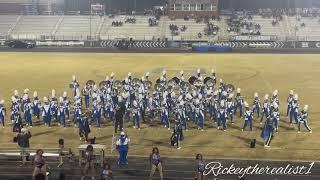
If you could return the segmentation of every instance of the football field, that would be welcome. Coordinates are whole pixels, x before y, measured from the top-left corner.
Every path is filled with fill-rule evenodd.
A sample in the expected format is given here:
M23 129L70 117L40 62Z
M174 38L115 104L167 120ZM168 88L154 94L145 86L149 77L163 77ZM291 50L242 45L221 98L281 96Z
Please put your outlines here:
M18 146L11 142L13 137L12 129L9 125L9 119L11 99L14 90L18 88L20 96L25 88L30 89L30 98L35 90L40 97L51 95L51 89L55 89L59 97L66 90L71 98L71 91L68 87L74 74L82 86L87 80L91 79L98 83L114 71L116 79L124 79L129 71L135 77L140 78L144 73L149 72L153 81L160 76L162 70L166 68L169 78L179 75L180 70L184 70L186 78L195 74L197 68L201 69L204 74L209 74L212 67L216 70L217 79L222 78L225 82L241 88L244 98L251 106L254 92L258 92L261 102L265 93L271 94L277 88L279 92L281 119L279 133L275 135L270 149L265 149L260 135L261 131L261 126L258 119L254 117L254 128L252 132L241 132L244 119L235 118L235 124L228 127L226 132L217 130L211 121L207 120L205 131L200 131L195 128L184 133L185 139L182 143L182 149L178 150L171 147L169 143L171 132L159 126L150 126L144 123L140 131L132 128L126 122L126 130L131 140L129 155L148 155L154 145L160 148L162 156L193 156L197 153L201 153L205 156L227 158L276 159L299 160L320 160L320 80L320 55L311 54L198 54L150 53L146 54L122 53L113 54L109 53L50 53L0 52L0 98L4 99L7 110L7 127L0 130L0 144L1 148ZM59 127L54 122L54 128L49 128L42 126L34 126L32 130L31 148L55 148L59 138L65 138L66 147L71 147L75 150L80 143L78 136L78 129L71 126L65 129ZM303 128L302 133L297 134L297 127L289 125L286 116L287 105L286 101L290 88L299 94L300 107L309 104L309 124L313 131L312 135ZM91 136L97 137L97 143L105 144L108 150L107 155L110 153L113 131L110 123L106 123L100 130L93 126ZM248 148L251 139L257 139L257 145L255 149Z

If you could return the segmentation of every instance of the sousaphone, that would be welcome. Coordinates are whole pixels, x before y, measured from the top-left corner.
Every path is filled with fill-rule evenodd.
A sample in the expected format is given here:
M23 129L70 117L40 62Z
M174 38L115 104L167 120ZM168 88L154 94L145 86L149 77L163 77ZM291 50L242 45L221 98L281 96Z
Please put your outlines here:
M188 82L192 85L194 85L195 81L199 79L198 78L194 76L191 76L188 80Z
M144 80L144 84L149 90L152 86L152 82L148 80L146 80L145 82Z
M210 77L206 77L204 80L204 84L208 87L212 87L216 84L215 83L214 79Z
M156 83L154 87L155 90L159 92L161 92L165 90L165 87L160 83Z
M113 87L116 89L121 89L122 86L122 82L119 80L115 80L113 84Z
M86 85L93 87L95 85L95 81L92 80L88 80L86 83Z

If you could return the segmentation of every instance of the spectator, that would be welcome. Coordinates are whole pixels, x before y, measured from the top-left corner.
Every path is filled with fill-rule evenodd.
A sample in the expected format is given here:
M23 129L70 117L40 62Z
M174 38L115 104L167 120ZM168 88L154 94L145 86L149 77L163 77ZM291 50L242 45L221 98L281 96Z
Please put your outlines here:
M198 154L196 155L197 165L197 171L196 178L194 179L199 180L204 180L204 176L203 173L205 169L205 161L204 163L202 154Z
M82 180L89 175L91 175L92 179L94 179L94 175L95 171L94 162L93 147L92 145L88 145L85 152L84 157L85 155L85 165L83 171L83 177L80 179ZM89 172L90 169L90 174Z
M109 164L105 164L103 170L101 174L101 176L100 180L113 180L113 174L112 176L111 166Z
M31 139L31 134L26 128L22 128L21 131L22 132L17 135L17 141L19 146L21 150L22 164L23 165L25 165L25 163L27 159L28 153L27 151L30 146L29 141L30 137Z
M150 179L151 180L157 168L160 174L160 179L162 180L163 178L163 170L160 156L159 151L160 150L156 147L154 147L150 156L150 162L151 166Z
M48 174L49 176L49 172L47 172L47 165L46 165L43 157L43 153L44 153L42 149L39 149L36 151L36 155L35 155L33 163L35 166L33 173L33 179L36 180L37 180L36 178L40 179L44 177L45 177L46 180L48 179L47 176Z

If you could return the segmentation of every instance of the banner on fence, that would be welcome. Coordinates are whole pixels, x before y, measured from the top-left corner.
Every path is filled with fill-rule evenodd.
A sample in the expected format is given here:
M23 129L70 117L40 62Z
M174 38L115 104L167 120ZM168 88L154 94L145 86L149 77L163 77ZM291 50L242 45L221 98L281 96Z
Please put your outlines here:
M301 42L296 42L296 48L320 48L320 41L310 41L312 42L308 41L304 42L303 41Z
M271 36L257 36L251 35L253 36L249 35L248 36L242 35L238 35L240 36L234 36L230 39L233 41L272 41L273 39L273 37Z
M84 46L84 41L36 41L36 46Z

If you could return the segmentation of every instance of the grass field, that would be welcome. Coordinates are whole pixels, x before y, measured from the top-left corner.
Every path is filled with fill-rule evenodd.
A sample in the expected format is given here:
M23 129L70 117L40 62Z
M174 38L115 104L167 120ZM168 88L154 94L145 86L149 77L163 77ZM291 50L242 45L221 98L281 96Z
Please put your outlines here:
M201 68L208 73L213 66L216 70L218 78L222 78L225 82L229 82L242 89L242 93L246 101L251 105L254 92L258 92L261 99L265 93L271 94L275 88L279 90L281 115L280 131L273 140L271 149L264 149L262 140L260 137L261 125L255 120L253 132L241 132L240 128L243 124L243 120L236 117L236 123L225 132L220 131L212 127L212 123L207 122L206 130L202 132L195 129L185 133L185 139L182 144L182 150L177 150L169 146L170 131L166 129L144 125L140 131L130 128L126 129L132 141L129 154L147 155L153 146L159 146L162 155L173 156L193 156L200 151L206 156L236 158L250 158L304 160L320 160L320 143L319 139L320 133L320 83L319 79L320 73L320 55L292 54L281 55L264 54L126 54L65 53L0 53L0 97L5 99L8 108L10 104L10 99L14 89L18 89L21 95L24 88L29 88L32 93L36 89L40 97L49 96L53 87L59 95L66 89L71 96L68 86L74 73L82 85L88 78L100 82L108 74L115 71L115 77L123 79L129 71L135 76L140 77L149 70L153 79L159 76L163 68L167 69L169 77L177 75L182 68L188 75L195 72L196 68ZM71 127L66 129L55 127L50 129L38 126L31 129L33 136L31 143L31 147L57 147L58 138L64 138L67 145L75 149L80 143L78 136L78 129ZM310 125L313 130L312 134L305 132L297 135L297 127L289 126L285 115L287 94L291 88L299 94L300 105L309 104L309 117ZM96 136L98 143L106 144L110 150L113 129L109 126L99 129L93 128L92 136ZM12 142L11 126L0 130L0 147L16 147ZM255 149L248 149L249 140L256 137L258 143Z

